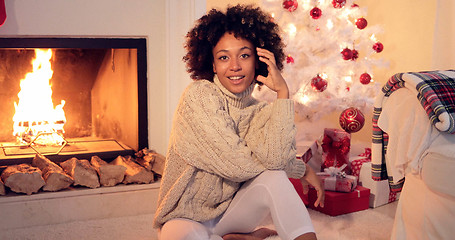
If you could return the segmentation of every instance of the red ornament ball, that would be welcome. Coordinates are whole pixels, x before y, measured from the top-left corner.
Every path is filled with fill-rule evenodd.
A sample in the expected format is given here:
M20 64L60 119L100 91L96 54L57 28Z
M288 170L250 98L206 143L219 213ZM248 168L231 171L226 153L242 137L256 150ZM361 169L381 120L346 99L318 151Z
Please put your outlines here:
M378 53L382 52L384 48L383 44L379 42L378 42L373 45L373 49Z
M341 8L346 4L346 0L332 0L332 4L334 8Z
M352 59L353 55L352 49L351 51L349 48L346 48L342 50L341 53L343 57L344 60L348 60Z
M356 20L356 23L355 23L358 29L364 29L367 25L368 24L366 19L364 18L360 18Z
M353 49L352 51L352 55L351 60L355 61L356 60L357 60L359 56L358 57L359 54L357 50Z
M286 58L286 62L289 64L290 63L294 63L294 60L292 56L290 55L289 54Z
M317 7L314 7L314 8L310 10L310 14L313 19L319 19L322 15L322 10Z
M282 6L290 12L292 12L296 10L298 6L298 4L297 0L284 0Z
M365 122L365 118L363 114L359 109L352 107L349 108L344 110L340 115L339 119L339 123L342 129L344 129L346 132L351 133L357 132L363 128Z
M364 73L360 75L360 79L359 77L361 83L365 85L369 84L371 81L371 77L368 73Z
M316 91L323 92L327 87L327 81L318 75L316 77L312 78L311 83L311 85L314 91Z

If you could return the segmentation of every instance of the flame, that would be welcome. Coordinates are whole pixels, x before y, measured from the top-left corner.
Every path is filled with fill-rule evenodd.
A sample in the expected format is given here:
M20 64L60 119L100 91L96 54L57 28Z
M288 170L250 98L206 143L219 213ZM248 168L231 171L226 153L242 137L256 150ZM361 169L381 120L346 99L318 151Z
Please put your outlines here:
M63 126L66 121L65 114L63 108L65 102L63 99L60 104L54 108L52 100L52 90L50 80L53 76L53 72L51 64L52 50L35 49L35 58L32 62L33 68L32 72L27 73L20 83L21 90L18 94L19 101L14 103L16 112L13 118L14 123L13 130L13 135L17 137L18 141L30 143L32 142L44 145L58 145L63 143L63 135L64 131Z

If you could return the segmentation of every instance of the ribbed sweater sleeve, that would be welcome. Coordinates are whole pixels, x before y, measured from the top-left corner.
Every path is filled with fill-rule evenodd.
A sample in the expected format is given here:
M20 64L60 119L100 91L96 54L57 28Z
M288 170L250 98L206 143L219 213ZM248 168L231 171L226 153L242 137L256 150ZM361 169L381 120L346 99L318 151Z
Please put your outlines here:
M235 123L228 113L226 107L225 101L221 93L213 84L206 81L198 81L192 83L183 94L174 118L174 130L170 140L176 151L185 162L197 168L220 176L235 182L242 182L250 179L256 176L265 170L264 166L253 158L252 152L243 139L240 138L235 128Z
M296 151L295 142L296 128L294 122L294 104L292 100L286 99L276 99L273 103L266 106L256 113L250 124L250 127L245 138L248 145L260 162L269 170L285 170L290 178L301 178L304 174L306 170L306 166L303 162L296 159Z

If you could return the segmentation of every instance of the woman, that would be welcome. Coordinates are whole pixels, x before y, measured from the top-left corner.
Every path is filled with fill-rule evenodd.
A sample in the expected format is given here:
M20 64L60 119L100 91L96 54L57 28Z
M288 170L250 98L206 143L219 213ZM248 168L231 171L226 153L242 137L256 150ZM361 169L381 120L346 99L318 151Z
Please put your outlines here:
M226 13L215 10L200 18L196 25L187 35L185 62L194 81L184 91L175 114L171 133L166 165L162 180L154 226L160 229L161 239L262 239L277 233L283 239L317 239L307 211L288 178L299 178L315 187L318 193L318 198L315 204L323 206L324 192L315 173L300 160L296 159L293 101L289 99L289 89L280 72L284 58L283 46L277 25L259 8L238 5L228 8ZM271 104L257 101L251 95L256 83L264 84L277 94L277 99ZM277 232L263 228L255 230L260 222L270 213Z

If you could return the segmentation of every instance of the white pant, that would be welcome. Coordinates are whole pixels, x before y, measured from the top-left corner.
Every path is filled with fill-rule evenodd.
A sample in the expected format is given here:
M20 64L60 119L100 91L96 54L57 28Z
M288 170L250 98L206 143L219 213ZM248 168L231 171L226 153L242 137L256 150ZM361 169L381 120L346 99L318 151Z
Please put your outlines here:
M222 236L229 233L248 233L254 231L270 213L273 223L280 238L284 240L293 239L305 233L314 232L314 228L312 224L307 210L284 171L266 171L255 178L245 183L237 193L230 205L222 217L201 223L192 220L179 218L171 220L165 223L161 230L161 240L209 240L221 239Z

